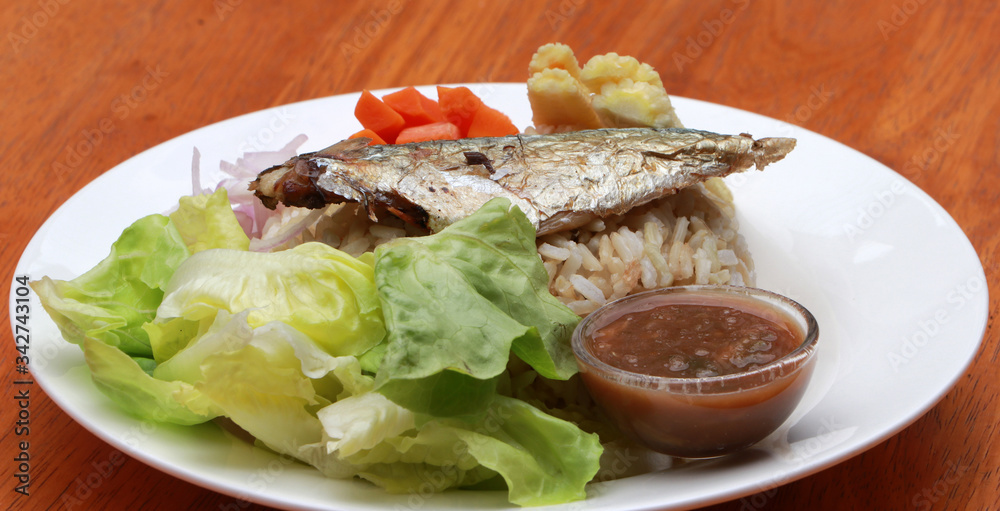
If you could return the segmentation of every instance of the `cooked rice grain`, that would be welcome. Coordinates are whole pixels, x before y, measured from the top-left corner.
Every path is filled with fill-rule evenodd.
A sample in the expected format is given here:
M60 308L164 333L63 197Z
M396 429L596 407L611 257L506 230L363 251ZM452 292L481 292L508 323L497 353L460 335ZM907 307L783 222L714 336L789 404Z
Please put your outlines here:
M721 180L713 179L636 209L627 214L595 221L575 231L549 234L539 239L539 252L550 275L550 291L578 314L587 314L606 302L641 291L674 285L712 284L752 285L754 281L753 264L743 238L739 234L730 192Z

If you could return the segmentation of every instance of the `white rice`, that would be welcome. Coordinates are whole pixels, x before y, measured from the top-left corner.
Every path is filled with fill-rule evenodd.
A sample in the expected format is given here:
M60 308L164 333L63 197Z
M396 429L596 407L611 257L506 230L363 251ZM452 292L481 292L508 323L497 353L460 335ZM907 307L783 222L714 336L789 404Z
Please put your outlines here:
M751 285L754 281L753 263L744 239L740 236L729 191L721 180L713 179L633 210L625 215L602 219L577 230L543 236L539 240L539 252L550 275L550 291L579 315L586 315L607 301L645 290L674 285L705 284Z

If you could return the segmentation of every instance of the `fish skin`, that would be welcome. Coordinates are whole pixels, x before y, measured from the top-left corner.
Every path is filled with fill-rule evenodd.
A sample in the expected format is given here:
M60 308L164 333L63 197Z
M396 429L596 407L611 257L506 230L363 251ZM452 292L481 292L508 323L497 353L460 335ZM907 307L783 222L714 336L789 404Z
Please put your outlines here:
M315 208L346 201L362 203L373 220L379 208L435 232L471 214L493 197L503 196L519 207L536 227L538 236L581 226L596 218L619 214L712 177L722 177L754 167L760 169L783 158L797 143L791 138L764 138L756 141L748 135L725 135L690 129L621 128L588 130L544 135L519 135L422 142L396 145L367 145L368 138L348 139L316 153L306 153L260 173L249 186L266 207L273 208L280 202L288 206Z

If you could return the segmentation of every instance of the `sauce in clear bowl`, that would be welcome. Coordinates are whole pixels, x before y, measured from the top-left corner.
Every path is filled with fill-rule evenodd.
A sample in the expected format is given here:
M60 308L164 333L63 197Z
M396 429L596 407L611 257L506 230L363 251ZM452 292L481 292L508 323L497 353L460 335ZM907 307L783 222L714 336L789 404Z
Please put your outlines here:
M814 366L818 329L814 316L800 304L780 295L760 289L729 286L681 286L645 292L614 301L589 314L576 328L572 341L583 381L594 398L625 434L655 451L686 458L715 458L750 446L768 436L786 420L803 395Z

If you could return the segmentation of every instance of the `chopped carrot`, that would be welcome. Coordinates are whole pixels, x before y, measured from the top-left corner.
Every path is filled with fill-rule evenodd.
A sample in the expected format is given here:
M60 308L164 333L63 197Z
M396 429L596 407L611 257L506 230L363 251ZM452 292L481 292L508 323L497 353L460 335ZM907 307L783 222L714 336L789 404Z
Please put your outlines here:
M419 126L413 126L405 128L400 132L396 140L396 144L434 140L452 140L461 138L458 127L449 122L438 122Z
M513 123L508 116L497 110L486 105L481 105L475 114L467 133L466 137L497 137L516 134L520 132Z
M383 96L383 102L402 116L407 126L417 126L437 122L446 121L438 104L418 91L412 86Z
M386 142L375 132L371 130L366 128L350 136L349 139L362 138L367 138L371 139L368 145L382 145Z
M425 96L421 95L421 100L424 104L424 109L433 120L432 122L440 122L447 121L442 111L438 102Z
M442 112L447 120L457 126L462 137L468 136L468 131L476 112L483 103L468 87L457 87L453 88L437 86L438 100Z
M382 140L392 144L405 125L403 117L372 94L368 90L364 90L355 108L355 115L365 129L369 129L377 133Z

